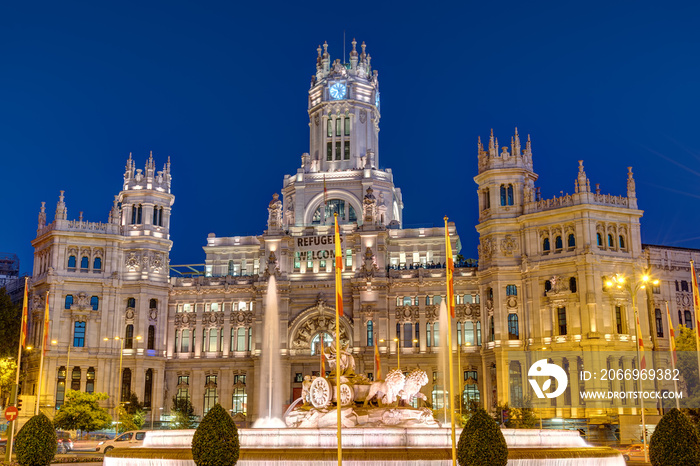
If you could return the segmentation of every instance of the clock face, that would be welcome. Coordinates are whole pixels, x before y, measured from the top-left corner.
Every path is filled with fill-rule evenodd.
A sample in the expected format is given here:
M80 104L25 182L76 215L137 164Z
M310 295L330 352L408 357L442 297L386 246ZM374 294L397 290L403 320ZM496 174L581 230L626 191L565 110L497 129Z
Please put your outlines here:
M333 100L340 100L345 98L347 91L345 83L334 83L330 88L330 95Z

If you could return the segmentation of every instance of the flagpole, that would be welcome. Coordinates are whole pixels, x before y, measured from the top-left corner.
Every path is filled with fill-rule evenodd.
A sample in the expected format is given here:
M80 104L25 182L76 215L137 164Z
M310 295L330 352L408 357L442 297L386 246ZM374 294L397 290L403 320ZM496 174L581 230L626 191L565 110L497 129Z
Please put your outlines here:
M672 369L675 374L676 367L675 360L676 359L675 338L674 331L671 319L670 310L669 311L668 301L665 301L669 330L669 347L672 353L671 356ZM673 378L675 392L678 393L678 387L676 377ZM679 398L675 396L676 402L676 408L680 410Z
M41 389L43 377L43 372L44 354L46 350L47 337L48 333L49 300L49 291L47 291L46 296L46 302L44 322L44 326L42 338L42 347L40 359L40 364L37 388L37 396L35 408L35 415L39 415L40 403Z
M451 420L451 439L452 461L453 466L456 466L456 450L455 427L455 419L453 405L453 366L451 329L451 325L454 312L454 303L452 275L454 267L448 229L448 217L444 216L445 228L445 232L447 259L446 278L446 291L447 307L450 313L448 320L447 330L448 340L447 344L449 381L449 401Z
M28 299L28 277L25 277L25 281L23 305L22 315L20 327L20 335L18 349L15 384L14 383L12 402L14 406L17 406L18 400L20 373L22 350L26 337L26 328ZM10 421L9 434L7 442L8 447L6 451L5 460L9 463L11 459L14 437L14 429L16 420Z
M700 320L698 315L698 311L700 311L700 293L698 289L697 277L694 266L694 261L690 260L692 277L693 297L694 310L696 323L695 324L696 353L698 361L698 374L700 378L700 330L699 326L700 324Z
M342 308L343 304L342 297L342 250L340 242L337 213L334 214L335 232L335 283L336 290L335 295L335 311L336 323L335 327L336 361L335 365L337 409L337 445L338 465L342 466L342 444L341 433L342 427L341 398L340 381L341 363L340 338L340 317L342 314ZM325 190L325 177L324 179L324 192Z

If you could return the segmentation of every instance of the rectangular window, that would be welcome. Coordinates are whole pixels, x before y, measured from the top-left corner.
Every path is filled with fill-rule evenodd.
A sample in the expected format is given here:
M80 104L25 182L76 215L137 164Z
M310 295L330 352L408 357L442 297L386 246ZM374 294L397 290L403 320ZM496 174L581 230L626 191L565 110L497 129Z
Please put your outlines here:
M189 352L189 329L184 329L182 330L181 343L181 352L185 353Z
M245 351L245 341L246 343L245 334L245 328L241 327L237 329L237 338L236 351Z
M345 264L346 268L348 268L352 267L352 249L346 249L345 255L345 259L346 263Z
M327 137L332 137L332 130L333 124L332 119L329 118L327 122Z
M367 346L374 346L374 342L373 321L369 320L367 323Z
M214 328L213 328L209 330L209 346L208 351L212 352L216 352L217 350L218 333L218 329Z
M566 311L565 307L560 307L562 308L558 308L558 319L559 335L567 335Z
M431 325L432 324L428 323L426 325L426 345L429 349L431 347L432 339Z
M344 160L350 160L350 142L348 141L344 141Z
M404 323L403 334L403 344L402 346L406 348L411 348L413 345L413 341L412 343L413 337L413 324L411 323Z
M326 261L324 260L320 260L319 263L319 271L326 271Z
M294 269L296 270L300 269L300 253L298 250L295 254L294 259Z
M252 327L249 327L248 330L248 338L247 351L252 351Z
M73 347L84 347L85 343L86 323L84 322L75 322L74 327L74 332Z
M341 156L341 142L339 141L338 140L335 144L335 160L340 160Z
M517 296L517 286L515 285L507 285L506 290L507 297L508 296Z
M343 118L336 118L336 136L341 136L342 128Z
M345 119L344 130L344 134L345 136L349 136L350 134L350 119L348 118Z
M620 306L615 306L615 316L617 333L622 334L624 329L623 330L622 310Z
M480 321L476 323L476 330L477 346L481 346L482 344L481 326L481 322Z
M332 142L327 142L327 161L331 161L333 160L332 155Z

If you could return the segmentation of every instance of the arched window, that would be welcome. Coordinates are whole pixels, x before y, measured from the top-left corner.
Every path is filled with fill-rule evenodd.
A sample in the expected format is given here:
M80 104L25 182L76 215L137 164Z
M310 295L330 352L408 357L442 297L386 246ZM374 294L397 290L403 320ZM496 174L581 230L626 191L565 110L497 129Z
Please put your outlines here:
M74 322L73 342L73 346L81 348L85 346L86 322Z
M608 247L613 248L614 246L614 240L612 234L608 234Z
M576 278L574 277L570 277L569 282L569 288L572 293L575 293L577 290L577 285Z
M597 245L601 247L603 246L603 242L601 233L597 233L596 235L597 241Z
M500 185L500 205L503 206L507 205L507 194L505 185Z
M71 374L71 390L80 390L81 376L81 372L80 367L74 367Z
M662 337L664 336L664 332L662 316L660 309L655 309L655 316L657 333L657 337Z
M96 270L101 270L102 268L102 260L100 257L96 257L93 262L93 269Z
M131 390L130 391L131 383L131 370L128 368L124 368L122 373L121 390L121 402L129 401Z
M684 310L685 326L689 329L694 329L692 315L690 311L686 310L685 312Z
M551 291L552 287L551 285L551 281L550 280L546 280L544 284L545 294L546 296L546 292Z
M682 280L681 283L681 291L688 292L689 290L689 286L687 281L686 280Z
M568 247L571 248L575 247L575 238L574 234L569 234L568 237Z
M76 268L76 257L75 255L71 255L68 259L68 268Z
M507 188L507 205L511 206L514 205L514 194L513 185L509 184Z
M320 353L325 347L329 347L333 344L334 340L330 334L325 332L321 332L314 336L311 342L311 355L321 354Z
M517 314L508 314L508 331L510 340L519 340L519 335L518 318Z
M60 409L63 404L64 400L66 385L66 366L61 366L58 370L57 378L56 401L55 405L56 409Z
M563 244L562 237L558 235L558 236L555 237L555 249L559 250L563 248Z
M152 401L153 377L153 370L149 368L146 372L145 377L143 406L150 409Z
M95 377L95 371L94 367L89 367L87 371L86 382L86 387L85 389L86 393L93 393L94 391Z
M465 384L463 392L463 400L464 405L468 407L474 405L478 405L480 402L480 393L476 381L473 383L469 383ZM473 378L469 381L474 380Z
M373 322L374 321L370 320L367 323L367 346L373 346L374 344L373 326Z
M132 215L131 224L136 224L137 222L137 207L138 206L134 205L132 207Z
M126 327L124 341L124 349L132 349L133 347L133 340L134 328L133 324L128 324Z
M81 259L81 269L88 269L89 267L89 259L87 256L83 256Z
M142 205L138 205L136 210L137 214L136 221L137 224L141 224L142 222Z
M127 299L127 308L134 308L136 307L135 304L136 303L135 298L131 297Z
M410 306L412 303L412 298L408 296L404 296L403 299L403 305L406 306Z
M147 342L147 349L152 350L156 349L155 348L155 326L153 325L149 325L148 329Z
M619 239L619 248L621 249L625 249L625 240L623 236L621 234L618 239Z
M151 298L149 301L149 309L155 309L158 307L158 303L157 299Z
M550 251L550 243L549 238L544 238L543 243L543 251L546 252Z
M67 310L70 310L73 303L73 296L71 295L66 295L65 300L64 308Z
M333 221L334 215L337 212L339 222L346 223L357 222L357 216L354 207L342 199L330 199L325 204L325 210L323 204L319 205L312 218L312 224L319 224Z
M99 297L97 296L92 296L90 300L90 304L93 310L97 311L99 307Z

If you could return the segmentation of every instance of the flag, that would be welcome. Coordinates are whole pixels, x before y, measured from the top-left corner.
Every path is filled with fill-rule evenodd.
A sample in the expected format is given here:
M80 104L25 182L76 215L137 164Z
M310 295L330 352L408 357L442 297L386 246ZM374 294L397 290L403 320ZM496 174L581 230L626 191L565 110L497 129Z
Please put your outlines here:
M455 318L454 289L453 274L454 276L454 263L448 228L448 217L444 216L445 226L446 256L447 260L446 269L447 291L447 304L451 317Z
M21 325L20 346L24 347L26 342L27 336L27 330L28 308L28 278L25 278L25 282L22 313L21 321Z
M700 319L697 312L700 312L700 293L698 289L698 285L696 272L694 266L694 262L690 261L691 268L692 282L693 301L696 323L696 335L700 335Z
M670 349L672 353L673 361L674 365L677 363L677 359L675 339L675 334L674 329L672 323L668 302L666 302L666 307L667 315L669 330L669 335Z
M380 354L378 348L376 338L374 340L374 352L375 374L375 379L373 380L377 381L381 380Z
M646 369L646 364L644 352L643 339L638 314L636 317L636 329L638 341L639 349L640 361L640 369L642 370Z
M49 292L47 291L46 296L45 311L44 326L43 341L43 345L42 349L44 355L47 348L49 328Z
M336 306L338 311L338 315L342 317L343 315L342 277L343 264L342 257L342 249L337 218L337 214L335 214L335 277L336 299Z

